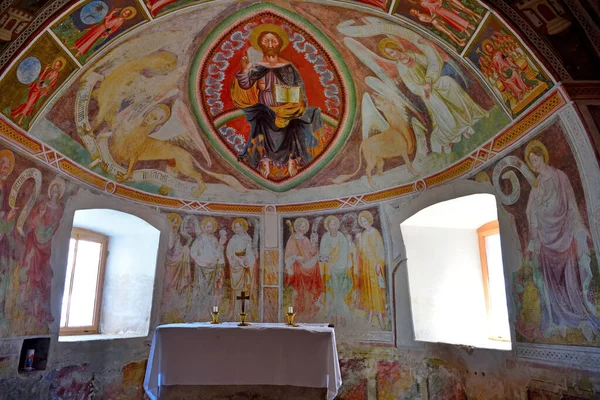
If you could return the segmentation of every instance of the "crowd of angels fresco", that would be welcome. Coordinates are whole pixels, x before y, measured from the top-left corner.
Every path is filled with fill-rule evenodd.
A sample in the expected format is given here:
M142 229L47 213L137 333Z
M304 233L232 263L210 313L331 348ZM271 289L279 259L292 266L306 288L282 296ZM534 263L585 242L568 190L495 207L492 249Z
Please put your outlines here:
M515 327L518 341L583 345L597 344L600 339L600 314L597 309L600 302L600 276L596 254L592 240L581 180L571 151L566 140L560 141L562 148L553 148L547 143L556 143L556 137L564 135L559 124L555 123L525 145L500 161L491 169L478 175L476 180L491 182L496 188L502 204L513 215L521 245L522 264L512 275L512 289L516 312Z
M49 330L49 326L54 320L50 310L51 284L53 273L50 263L52 238L58 227L63 214L63 210L68 184L64 179L42 171L8 149L2 148L0 152L0 335L11 336L46 334Z

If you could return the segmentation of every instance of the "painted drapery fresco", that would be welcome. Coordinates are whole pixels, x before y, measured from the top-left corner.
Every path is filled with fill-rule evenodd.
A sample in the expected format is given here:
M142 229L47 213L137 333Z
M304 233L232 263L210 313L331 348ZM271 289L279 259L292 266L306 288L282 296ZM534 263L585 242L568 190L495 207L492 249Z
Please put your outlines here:
M413 0L409 1L399 1L395 3L394 13L404 16L414 21L459 50L464 48L482 20L486 10L479 2L468 0Z
M66 181L41 169L5 148L1 148L0 154L0 336L14 336L48 334L49 326L54 320L50 310L52 271L50 263L52 237L58 228L63 212L63 206L69 194Z
M223 22L222 27L232 27L223 32L215 31L197 52L202 58L196 60L191 73L191 91L196 93L194 107L200 124L214 147L239 170L259 184L276 191L286 190L297 185L320 169L344 143L349 131L348 114L353 102L352 82L347 79L348 72L334 46L308 21L279 9L256 5L236 13ZM220 38L211 43L212 36Z
M143 13L134 0L116 0L110 1L92 0L72 12L55 25L52 30L71 52L82 64L115 37L145 20Z
M492 87L501 97L514 116L518 115L530 104L538 98L552 86L550 79L546 76L521 43L513 34L494 17L490 17L483 26L475 41L470 47L466 55L481 71L488 80Z
M360 171L363 157L365 161L367 178L372 187L377 187L371 175L374 168L378 175L383 175L385 162L389 158L402 158L406 167L401 173L407 178L418 176L424 172L450 162L457 155L480 144L495 124L506 119L500 108L493 106L488 97L472 90L477 83L469 73L458 66L446 52L432 42L412 31L377 18L369 17L361 24L349 19L337 25L338 31L344 35L344 45L376 76L365 76L364 81L368 88L362 96L362 142L360 146L359 162L354 174ZM334 179L334 183L343 183L354 175L343 175Z
M330 321L340 330L371 331L390 331L392 327L391 316L390 281L391 273L386 254L379 211L376 207L367 210L342 213L329 214L313 217L283 217L281 229L283 233L283 250L284 286L283 303L284 309L292 305L300 321L313 322Z
M250 218L219 217L196 215L181 215L172 213L167 216L171 227L167 255L166 270L163 291L161 323L209 321L212 306L218 306L223 320L237 320L241 305L234 299L244 291L250 295L249 314L249 321L259 321L260 257L260 220L254 217Z
M0 90L4 94L0 99L0 111L8 118L18 125L26 129L31 126L33 120L53 93L69 76L75 69L75 65L47 34L41 37L21 58L7 74L0 84Z
M522 265L513 275L512 290L517 313L515 323L518 341L527 342L578 345L598 345L600 341L600 319L598 309L600 302L600 279L597 254L592 242L582 182L577 171L577 165L559 123L554 123L535 138L503 159L485 173L478 175L477 180L489 180L495 187L505 208L513 215L521 245Z

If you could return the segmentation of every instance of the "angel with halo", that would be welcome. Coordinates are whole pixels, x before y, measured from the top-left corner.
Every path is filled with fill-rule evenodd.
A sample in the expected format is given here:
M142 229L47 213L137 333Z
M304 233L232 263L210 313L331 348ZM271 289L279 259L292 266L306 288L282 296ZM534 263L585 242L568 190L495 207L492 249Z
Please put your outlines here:
M431 124L430 145L432 151L439 153L449 153L455 143L460 141L462 136L468 139L473 133L473 127L477 121L488 116L488 112L477 104L452 76L442 75L445 64L453 67L455 75L460 76L460 71L453 63L449 56L432 42L405 28L387 23L377 18L367 17L364 25L354 25L354 21L346 21L337 26L339 32L347 36L344 40L345 45L367 66L379 77L365 82L382 97L393 98L396 103L403 104L408 103L398 86L402 81L410 92L422 99L428 113ZM352 37L369 37L381 35L387 36L379 41L378 48L380 55L374 53Z

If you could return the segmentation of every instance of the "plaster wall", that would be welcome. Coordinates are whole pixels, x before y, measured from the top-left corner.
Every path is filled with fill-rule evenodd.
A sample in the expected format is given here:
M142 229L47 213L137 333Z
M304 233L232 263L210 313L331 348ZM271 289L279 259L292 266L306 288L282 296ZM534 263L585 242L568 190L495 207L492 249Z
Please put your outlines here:
M401 227L407 252L407 260L411 298L411 304L416 340L480 346L487 337L487 322L477 235L474 229L462 229L427 227L406 225Z

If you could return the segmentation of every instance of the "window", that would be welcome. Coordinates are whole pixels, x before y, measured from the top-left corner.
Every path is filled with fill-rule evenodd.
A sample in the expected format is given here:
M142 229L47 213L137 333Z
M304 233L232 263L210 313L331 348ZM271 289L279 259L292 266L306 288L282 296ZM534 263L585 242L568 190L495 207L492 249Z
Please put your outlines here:
M66 275L61 314L60 335L95 334L99 332L99 324L103 282L108 240L106 236L85 229L73 228L70 241Z
M456 198L431 205L408 218L400 224L403 240L406 250L409 291L414 332L417 341L446 343L505 350L509 351L511 347L500 243L498 232L490 233L484 241L487 266L486 275L482 269L482 257L478 240L478 229L488 222L498 220L495 196L491 194L476 194Z
M508 318L506 303L506 295L505 291L502 259L498 221L494 220L481 226L477 231L482 273L484 294L485 298L489 329L489 339L493 340L510 341L510 333L505 322Z

